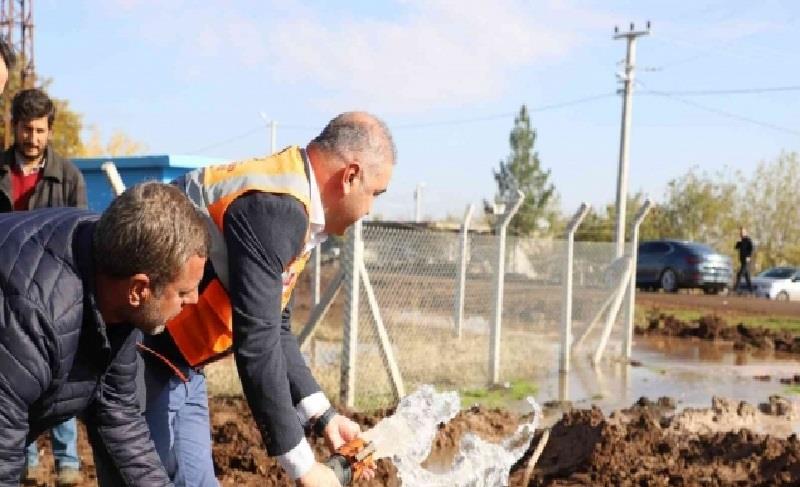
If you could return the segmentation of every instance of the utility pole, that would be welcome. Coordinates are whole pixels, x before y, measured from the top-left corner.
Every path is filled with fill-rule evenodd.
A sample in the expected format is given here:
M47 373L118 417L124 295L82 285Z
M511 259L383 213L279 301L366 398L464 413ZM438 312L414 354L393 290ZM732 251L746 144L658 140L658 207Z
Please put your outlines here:
M34 34L33 11L33 0L0 0L0 35L17 55L17 64L13 72L9 72L9 80L18 79L20 84L16 86L22 89L35 87L36 80L34 58ZM5 147L10 146L12 140L11 133L10 107L13 87L8 88L3 95L4 115L4 141Z
M629 145L635 64L636 48L637 37L649 35L651 22L647 21L645 30L636 30L632 22L628 32L620 32L618 27L615 27L614 40L627 39L627 49L624 74L620 76L623 86L622 91L624 95L623 99L618 176L617 181L616 208L616 227L615 231L616 257L624 255L625 237L625 229L627 194L629 159Z
M415 223L420 223L422 220L422 191L425 185L424 181L417 184L414 194L415 202Z
M277 148L276 141L277 125L277 121L270 119L264 112L260 112L260 116L263 120L269 127L269 131L270 149L269 155L275 154Z
M270 120L270 153L274 155L277 149L276 141L277 122L274 120Z

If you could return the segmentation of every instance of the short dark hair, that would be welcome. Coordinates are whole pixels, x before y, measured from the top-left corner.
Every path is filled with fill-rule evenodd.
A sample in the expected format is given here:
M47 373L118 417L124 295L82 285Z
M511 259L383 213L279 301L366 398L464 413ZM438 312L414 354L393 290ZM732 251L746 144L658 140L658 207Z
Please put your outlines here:
M40 89L32 88L20 91L14 97L12 103L12 119L13 123L45 117L48 119L48 126L52 129L56 113L55 105L46 93Z
M0 58L1 56L5 65L8 70L12 69L16 63L16 56L13 50L9 44L5 40L0 38Z
M210 245L210 240L205 219L180 189L172 185L153 181L148 181L133 186L114 199L99 219L94 231L93 250L98 271L109 277L120 279L143 273L149 276L156 295L164 285L175 280L188 259L196 255L207 258Z

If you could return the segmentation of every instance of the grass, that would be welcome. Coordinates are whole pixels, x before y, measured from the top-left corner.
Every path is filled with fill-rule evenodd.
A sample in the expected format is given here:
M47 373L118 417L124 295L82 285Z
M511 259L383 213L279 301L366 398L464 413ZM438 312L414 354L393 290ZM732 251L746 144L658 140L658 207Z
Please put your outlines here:
M489 408L505 408L510 402L522 400L529 396L534 396L538 391L538 385L525 381L513 381L506 387L501 386L489 388L467 389L460 392L462 408L468 408L475 404L479 404Z
M793 385L789 385L784 388L784 392L785 394L798 395L800 394L800 385L795 384Z

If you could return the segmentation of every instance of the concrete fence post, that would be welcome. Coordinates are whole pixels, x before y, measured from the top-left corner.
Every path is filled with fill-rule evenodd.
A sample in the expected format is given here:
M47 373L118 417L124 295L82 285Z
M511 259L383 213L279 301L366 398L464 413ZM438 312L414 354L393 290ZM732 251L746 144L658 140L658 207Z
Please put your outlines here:
M342 262L344 271L345 309L341 360L340 401L348 408L353 408L355 403L359 315L360 281L360 263L363 257L362 223L359 219L349 230Z
M456 338L461 338L462 332L464 314L466 274L468 262L469 250L469 227L471 222L471 218L475 208L475 204L471 204L467 207L461 227L460 238L460 253L458 265L458 283L456 289L456 293L454 319L454 330Z
M588 213L590 206L583 202L569 223L565 232L566 246L564 260L564 265L562 303L562 327L560 353L559 370L562 374L569 372L570 364L572 337L572 309L574 236L579 225Z
M505 252L507 227L511 220L517 212L522 204L525 196L523 192L518 190L517 193L517 198L512 207L500 215L496 227L498 239L497 258L495 273L494 313L491 334L491 344L489 370L490 376L490 383L495 384L500 382L500 354L502 319L505 267Z
M625 315L625 332L623 342L623 355L626 360L630 360L632 351L632 346L634 322L636 283L636 277L638 250L639 228L652 206L651 202L648 198L642 205L636 215L632 225L631 240L631 263L632 269L627 296L627 303Z

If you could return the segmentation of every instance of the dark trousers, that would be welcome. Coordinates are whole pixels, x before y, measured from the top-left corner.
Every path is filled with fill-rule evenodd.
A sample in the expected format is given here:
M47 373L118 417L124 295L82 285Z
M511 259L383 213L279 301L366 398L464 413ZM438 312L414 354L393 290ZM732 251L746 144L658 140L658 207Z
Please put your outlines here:
M740 268L737 274L734 289L738 289L740 285L741 279L744 276L748 291L752 292L752 287L749 268L749 262L746 260L740 260Z

